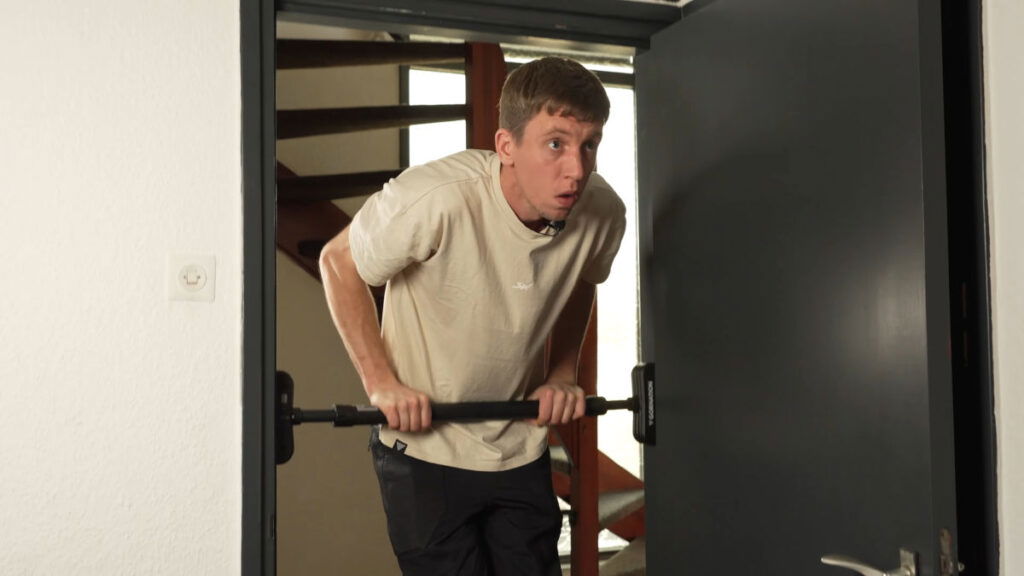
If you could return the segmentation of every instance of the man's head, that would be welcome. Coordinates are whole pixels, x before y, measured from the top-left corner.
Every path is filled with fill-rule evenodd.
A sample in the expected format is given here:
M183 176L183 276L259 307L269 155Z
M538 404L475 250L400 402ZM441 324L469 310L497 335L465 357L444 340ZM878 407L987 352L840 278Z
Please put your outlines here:
M596 164L597 149L609 111L609 101L602 85L595 75L576 62L562 58L549 57L533 61L518 68L506 79L500 101L499 128L495 138L496 148L503 166L501 175L502 191L516 215L529 227L539 231L547 222L565 220L578 200Z
M550 114L572 116L578 120L603 126L608 119L610 104L603 86L596 76L577 62L565 58L545 57L522 65L510 74L504 84L499 103L499 127L509 131L517 140L521 139L527 122L541 111L546 111Z

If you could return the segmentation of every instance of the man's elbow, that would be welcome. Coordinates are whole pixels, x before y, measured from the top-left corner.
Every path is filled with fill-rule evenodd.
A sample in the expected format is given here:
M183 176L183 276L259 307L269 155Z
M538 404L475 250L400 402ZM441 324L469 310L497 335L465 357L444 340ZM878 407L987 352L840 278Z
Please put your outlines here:
M340 275L341 270L352 267L353 265L348 238L348 229L346 228L324 246L319 255L318 264L321 275L325 282Z

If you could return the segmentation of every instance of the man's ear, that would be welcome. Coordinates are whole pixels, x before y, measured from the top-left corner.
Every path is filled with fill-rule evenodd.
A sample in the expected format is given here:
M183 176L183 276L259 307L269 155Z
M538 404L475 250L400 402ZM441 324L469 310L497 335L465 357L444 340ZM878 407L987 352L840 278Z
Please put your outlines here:
M516 145L512 133L506 129L502 128L495 132L495 149L502 164L508 166L514 166L514 161L513 153Z

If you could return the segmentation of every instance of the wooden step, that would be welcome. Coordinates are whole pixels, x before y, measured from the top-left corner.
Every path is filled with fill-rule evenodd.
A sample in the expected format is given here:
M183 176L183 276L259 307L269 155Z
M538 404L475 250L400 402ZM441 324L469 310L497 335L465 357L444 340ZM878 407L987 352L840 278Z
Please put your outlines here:
M365 196L380 190L390 179L398 176L402 170L383 171L284 178L279 178L277 182L278 204L305 203Z
M377 129L403 127L420 124L460 120L465 120L470 110L469 106L461 104L454 105L408 105L298 110L277 110L277 136L278 140L319 135L345 133Z
M276 65L278 70L373 65L402 65L453 63L465 63L466 45L458 43L343 41L287 39L278 39L276 45Z
M572 473L572 465L571 460L564 446L558 445L549 445L551 464L553 471L562 473L568 475Z
M646 572L645 538L641 536L635 539L624 549L601 564L599 568L599 576L644 576Z
M605 528L619 521L640 509L644 506L644 490L639 488L634 490L614 491L601 493L598 497L598 519L600 528Z

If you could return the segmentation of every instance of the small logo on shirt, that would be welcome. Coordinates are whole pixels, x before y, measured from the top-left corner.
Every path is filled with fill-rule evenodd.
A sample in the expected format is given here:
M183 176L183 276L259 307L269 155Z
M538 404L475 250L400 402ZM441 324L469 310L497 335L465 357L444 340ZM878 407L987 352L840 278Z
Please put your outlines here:
M533 282L527 283L522 282L518 282L512 286L515 290L526 291L532 288L534 284Z

